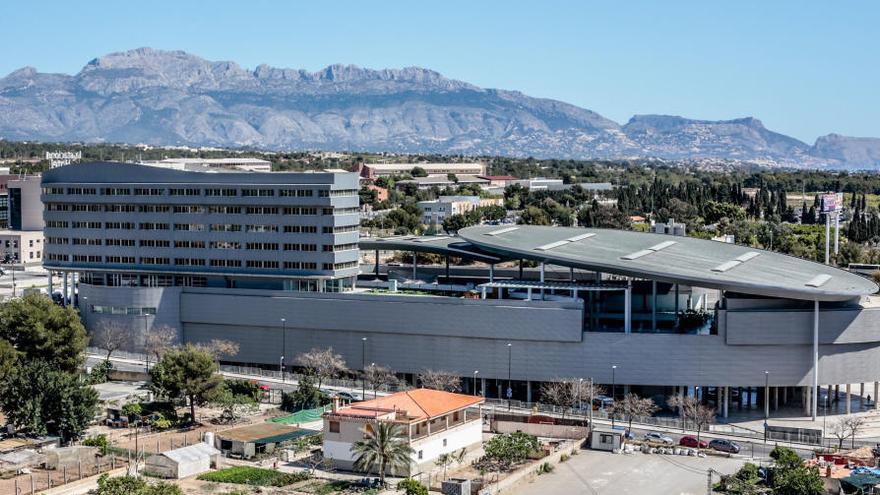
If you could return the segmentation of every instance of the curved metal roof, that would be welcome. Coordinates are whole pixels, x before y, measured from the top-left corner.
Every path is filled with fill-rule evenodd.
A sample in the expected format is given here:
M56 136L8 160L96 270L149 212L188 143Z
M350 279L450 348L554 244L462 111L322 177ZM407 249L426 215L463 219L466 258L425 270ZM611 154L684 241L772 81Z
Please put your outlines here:
M514 258L502 256L493 253L483 252L461 238L454 236L405 236L401 237L375 238L361 238L358 243L361 250L386 250L424 252L466 258L487 263L496 263Z
M479 249L510 258L524 258L553 264L630 276L766 296L804 300L841 301L877 292L879 286L864 277L832 267L773 252L732 244L686 237L617 230L516 225L512 226L476 226L460 230L459 235Z

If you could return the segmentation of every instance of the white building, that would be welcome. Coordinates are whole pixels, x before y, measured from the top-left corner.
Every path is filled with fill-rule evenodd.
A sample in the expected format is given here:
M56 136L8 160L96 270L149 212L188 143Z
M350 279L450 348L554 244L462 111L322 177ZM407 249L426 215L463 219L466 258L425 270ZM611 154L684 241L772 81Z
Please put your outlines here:
M324 414L323 443L324 457L333 459L335 467L351 471L357 456L352 451L353 443L363 439L366 432L372 431L378 423L390 422L400 426L413 452L406 472L395 472L399 476L411 476L436 470L435 461L440 455L478 448L482 442L482 414L479 406L483 401L482 397L425 389L414 389L340 408L335 403L332 410Z
M503 198L481 198L478 196L440 196L437 200L427 201L422 201L417 203L422 213L422 223L428 225L440 225L447 217L457 214L463 214L473 210L479 207L497 205L503 205Z
M145 472L154 476L171 479L180 479L200 474L208 471L213 467L217 467L221 452L207 443L201 442L188 446L153 455L147 458L145 466Z
M477 162L474 163L383 163L377 164L373 163L360 165L358 170L362 178L367 179L375 179L381 177L386 177L399 175L410 174L416 168L424 169L428 176L447 176L448 174L480 176L485 174L485 164Z

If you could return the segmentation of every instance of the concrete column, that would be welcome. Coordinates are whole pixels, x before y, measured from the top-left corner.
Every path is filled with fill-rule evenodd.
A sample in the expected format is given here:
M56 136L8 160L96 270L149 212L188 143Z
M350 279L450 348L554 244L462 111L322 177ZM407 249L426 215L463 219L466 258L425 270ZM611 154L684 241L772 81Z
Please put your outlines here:
M652 331L656 333L657 327L657 281L652 279L652 301L651 305L652 309Z
M723 403L723 417L726 418L728 417L729 402L729 398L730 392L729 386L726 386L722 389L724 390Z
M417 277L417 253L413 251L412 266L412 279L415 281Z
M835 385L834 388L834 395L832 400L835 401L838 399L839 395L839 385Z
M543 284L545 281L545 264L543 261L540 265L540 282ZM544 300L544 292L545 294L544 287L540 289L541 296L541 300Z
M481 384L480 383L481 390L481 394L484 398L485 397L487 392L487 383L486 378L480 378Z
M632 332L631 320L632 316L632 282L628 281L627 289L625 289L624 326L624 330L627 335Z
M575 282L574 269L573 267L570 267L569 272L570 270L570 283L574 283Z
M48 293L51 298L54 289L53 284L53 272L49 270L48 275Z
M526 381L526 387L527 385L526 393L527 391L526 401L529 403L533 402L532 401L532 382L530 381Z
M815 299L814 304L813 344L813 373L812 388L813 392L811 408L811 416L813 421L816 421L818 410L818 396L815 392L818 388L818 380L819 352L818 348L819 336L819 301Z
M847 415L851 414L851 384L846 384L845 387L846 397L846 401L845 410Z
M778 410L779 406L779 387L773 387L773 407L774 411Z
M880 407L878 407L878 394L880 394L880 382L875 381L874 384L874 391L873 400L874 408L875 410L880 409Z
M804 410L806 415L810 415L812 411L812 401L811 394L812 386L803 386L804 400L804 406L805 404Z
M67 272L62 272L63 281L62 300L63 306L67 306L69 304L68 293L68 281Z
M375 276L378 280L380 273L380 261L379 250L375 250ZM447 256L447 260L448 262L448 258Z
M765 417L769 417L770 407L770 387L765 385L763 393L763 402Z
M783 405L787 405L788 401L788 387L784 387L782 388L783 396L783 400L782 398Z
M494 282L494 264L490 264L489 275L489 279L490 283L493 282Z
M860 405L864 405L865 393L865 383L863 382L861 383L860 384L860 395L859 399Z

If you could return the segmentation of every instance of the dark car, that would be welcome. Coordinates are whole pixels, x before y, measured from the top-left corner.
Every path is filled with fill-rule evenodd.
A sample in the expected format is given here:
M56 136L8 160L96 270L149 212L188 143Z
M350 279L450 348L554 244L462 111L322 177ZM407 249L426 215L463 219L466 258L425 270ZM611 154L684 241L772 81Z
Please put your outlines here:
M679 445L681 446L693 448L708 448L708 443L702 439L698 441L695 437L691 436L684 436L679 440Z
M735 454L740 452L740 446L735 442L729 440L721 439L714 439L707 444L709 448L723 452L731 453Z

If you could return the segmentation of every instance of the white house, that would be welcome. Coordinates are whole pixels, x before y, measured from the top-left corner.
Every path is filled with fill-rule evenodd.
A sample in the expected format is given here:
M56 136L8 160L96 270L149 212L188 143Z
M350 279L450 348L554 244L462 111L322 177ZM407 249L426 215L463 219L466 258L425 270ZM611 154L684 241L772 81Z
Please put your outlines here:
M394 472L399 476L411 476L436 469L435 460L442 454L474 449L480 446L482 441L482 416L480 406L483 402L482 397L425 389L414 389L340 408L336 405L330 412L324 413L323 450L325 458L332 459L335 467L352 471L356 456L352 451L352 445L360 440L380 422L389 422L399 425L413 450L408 470Z

